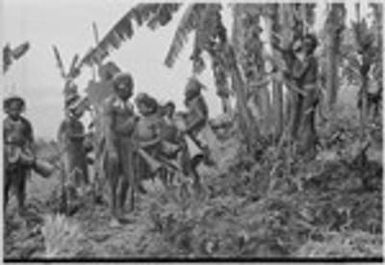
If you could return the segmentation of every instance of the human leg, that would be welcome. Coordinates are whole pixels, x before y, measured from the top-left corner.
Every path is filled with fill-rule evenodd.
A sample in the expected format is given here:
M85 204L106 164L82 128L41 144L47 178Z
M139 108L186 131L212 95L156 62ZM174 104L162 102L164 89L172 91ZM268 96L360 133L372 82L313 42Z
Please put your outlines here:
M127 139L122 142L119 152L121 157L121 161L125 161L121 165L122 173L119 180L120 184L119 186L118 197L119 203L118 207L120 212L122 212L126 201L128 191L131 186L130 193L130 211L134 210L134 191L135 187L134 172L134 165L135 161L134 160L131 141Z
M9 198L9 194L12 182L12 176L10 171L4 170L4 190L3 195L4 193L3 211L5 216L7 206L8 204Z
M111 214L112 219L116 219L117 211L117 198L118 178L118 173L119 175L117 161L114 161L108 158L108 154L107 154L105 159L106 159L105 167L106 171L105 174L110 190L109 199L109 203Z
M18 212L19 216L23 216L25 211L25 204L26 192L26 188L27 176L28 172L27 170L23 168L19 168L18 172L17 173L15 187L16 191L16 195L18 204Z

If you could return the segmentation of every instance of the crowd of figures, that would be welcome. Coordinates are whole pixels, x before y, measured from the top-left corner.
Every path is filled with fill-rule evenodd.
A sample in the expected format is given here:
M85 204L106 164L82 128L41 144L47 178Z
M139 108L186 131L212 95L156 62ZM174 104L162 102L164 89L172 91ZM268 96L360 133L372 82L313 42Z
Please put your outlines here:
M17 95L4 99L4 110L7 116L4 121L4 160L5 190L4 210L6 211L9 193L14 189L18 203L18 216L23 219L25 207L27 177L33 170L44 177L50 176L56 169L60 169L63 181L63 198L65 198L65 213L69 215L75 209L78 198L92 191L96 202L108 195L112 226L118 225L124 217L125 204L128 194L130 203L129 210L135 210L135 192L147 193L142 181L150 179L158 178L166 188L174 183L176 176L182 176L191 183L191 187L199 194L202 188L197 166L201 163L213 166L215 162L211 158L206 135L210 127L208 123L208 107L201 92L203 85L195 78L189 79L185 89L185 101L186 111L176 111L174 102L169 101L162 105L153 97L146 93L139 93L134 96L134 80L131 74L119 71L110 77L112 88L111 93L102 100L99 117L93 119L87 131L82 119L86 109L78 102L82 102L75 90L65 93L65 118L60 124L57 135L61 157L60 166L56 167L37 158L33 146L34 142L32 124L22 115L25 108L25 100ZM89 171L89 164L94 164L94 170ZM103 187L108 183L109 192Z
M191 180L193 189L198 193L202 190L202 184L196 167L202 162L210 166L215 166L207 138L211 131L208 121L208 107L201 92L204 85L194 77L189 79L184 92L184 104L187 111L176 111L174 102L170 101L162 105L155 98L146 93L139 93L134 96L134 79L131 74L122 72L114 63L110 62L99 67L100 84L90 82L85 100L78 93L73 79L69 73L64 92L65 118L59 126L57 139L60 147L61 162L59 168L61 172L65 213L70 214L76 206L76 198L92 190L97 201L105 195L104 185L108 182L109 190L108 194L112 220L111 225L117 225L122 216L125 203L129 194L130 210L134 209L135 191L146 193L142 184L143 180L159 178L166 187L172 183L175 176L183 175L187 179ZM25 109L25 100L18 96L12 96L5 99L4 110L8 117L4 120L5 170L4 208L6 208L9 193L13 187L16 192L18 203L19 215L23 216L27 177L32 169L44 176L49 176L53 169L44 161L37 159L33 151L33 141L32 124L21 115ZM302 150L311 151L316 137L313 118L316 101L316 90L317 62L313 54L317 44L316 38L310 35L304 38L302 48L296 51L298 56L283 51L291 60L297 87L307 92L306 96L298 95L294 100L296 107L292 123L300 126L291 126L293 138L301 138ZM82 121L85 112L91 110L92 121L87 131ZM93 177L89 172L89 163L94 164ZM300 113L306 113L302 119Z
M204 86L195 76L189 79L184 90L184 104L187 111L176 111L174 102L159 103L157 99L146 93L134 93L135 82L131 74L122 72L112 61L98 66L100 82L91 81L86 89L87 97L81 97L69 73L64 90L65 102L65 118L59 126L57 139L59 144L61 161L59 168L61 171L65 213L70 214L76 206L76 198L92 190L96 201L108 194L112 220L111 225L117 225L122 218L126 200L130 201L129 210L135 210L135 192L145 193L143 180L159 178L166 188L174 182L175 178L181 176L191 181L193 189L199 194L202 190L202 183L196 168L202 163L211 166L215 166L211 147L212 137L208 140L209 134L213 135L209 122L208 107L201 92ZM292 93L287 135L296 145L297 152L310 158L316 156L316 147L318 139L315 126L316 109L319 110L320 92L317 85L318 61L314 54L318 41L314 35L308 33L297 46L289 49L277 48L291 67L283 72L283 78L289 80L288 88ZM37 158L33 148L33 132L31 123L22 116L26 104L23 98L15 95L5 99L4 110L7 115L4 121L4 173L5 177L4 194L4 208L6 208L10 191L14 189L17 195L19 215L23 215L27 179L32 169L41 175L48 176L53 170L51 165ZM86 129L81 119L88 110L93 122ZM93 164L92 175L89 171L89 164ZM104 188L108 182L108 193Z

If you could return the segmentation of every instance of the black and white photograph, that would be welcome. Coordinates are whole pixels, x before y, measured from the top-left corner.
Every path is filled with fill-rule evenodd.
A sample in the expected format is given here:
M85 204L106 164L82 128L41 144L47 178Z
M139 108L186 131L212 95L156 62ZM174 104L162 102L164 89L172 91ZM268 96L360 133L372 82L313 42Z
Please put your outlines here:
M128 261L216 261L352 261L383 262L383 55L383 19L384 5L382 1L191 1L65 0L0 0L1 92L3 103L2 253L4 262L55 261L79 262Z

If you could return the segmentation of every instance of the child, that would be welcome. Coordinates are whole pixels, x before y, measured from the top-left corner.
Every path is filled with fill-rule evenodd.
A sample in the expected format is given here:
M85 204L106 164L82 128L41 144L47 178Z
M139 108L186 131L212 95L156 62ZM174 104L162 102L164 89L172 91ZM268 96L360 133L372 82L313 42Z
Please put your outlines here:
M175 108L175 104L171 101L169 101L163 106L162 115L161 129L162 147L162 152L166 155L174 156L180 149L181 142L183 141L183 136L176 124Z
M177 123L177 117L175 114L175 105L172 101L168 101L163 107L161 129L161 134L162 142L161 151L162 155L168 159L172 160L176 160L177 166L184 174L184 175L188 175L187 164L189 160L186 156L188 152L186 144L184 140L183 133L179 129ZM174 180L175 170L167 172L166 180L167 184L172 184Z
M137 141L140 149L142 150L152 158L155 159L159 154L161 146L161 117L158 111L158 104L156 100L145 93L141 93L136 97L135 102L139 112L140 116L136 126L135 135ZM152 178L157 168L152 168L155 164L151 160L146 158L142 155L143 156L138 157L137 164L137 170L140 176L141 180L145 179Z
M4 212L6 209L9 198L9 193L12 187L16 192L18 204L18 213L19 217L23 217L24 213L24 206L26 195L26 185L27 177L31 174L30 169L34 166L35 160L32 150L33 138L33 129L31 123L21 115L25 110L25 100L17 96L8 97L4 102L4 110L7 116L3 122L4 156Z

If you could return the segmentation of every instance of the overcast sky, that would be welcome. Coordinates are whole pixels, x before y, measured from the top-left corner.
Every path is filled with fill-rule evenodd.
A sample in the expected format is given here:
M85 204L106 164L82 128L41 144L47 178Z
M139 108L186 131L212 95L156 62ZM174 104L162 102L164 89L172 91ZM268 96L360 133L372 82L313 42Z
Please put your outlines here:
M82 55L94 44L92 29L92 22L96 22L101 38L135 3L125 0L1 0L1 25L4 38L0 38L2 47L7 42L14 46L24 41L29 41L31 45L30 51L12 66L4 79L5 85L5 95L11 91L24 95L27 101L27 111L26 116L32 121L37 136L48 138L54 138L59 124L63 118L63 98L62 94L63 82L57 69L52 50L52 44L57 45L67 68L69 67L70 61L75 53ZM191 72L191 63L189 59L192 49L192 36L172 69L165 67L163 62L178 24L186 5L177 13L169 25L154 32L144 27L136 30L134 37L123 44L119 50L112 52L110 59L115 61L123 70L131 72L134 76L136 87L136 92L144 91L149 92L161 100L174 99L178 107L182 109L183 90L185 83ZM200 79L210 88L205 94L210 104L210 111L213 117L221 111L219 100L214 91L211 69L207 69ZM78 81L79 88L83 90L91 76L91 71L86 67ZM224 22L230 29L231 23L230 10L224 9Z

